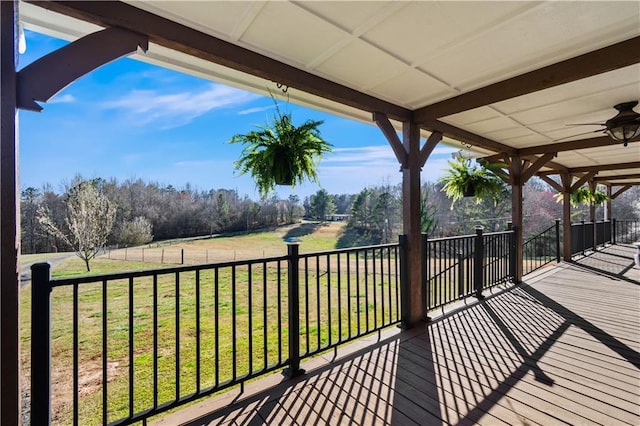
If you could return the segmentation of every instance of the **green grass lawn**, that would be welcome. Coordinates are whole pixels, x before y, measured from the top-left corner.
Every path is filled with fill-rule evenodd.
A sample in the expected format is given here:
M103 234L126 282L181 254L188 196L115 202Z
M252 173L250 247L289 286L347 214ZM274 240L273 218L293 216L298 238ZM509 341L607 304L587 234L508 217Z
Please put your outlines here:
M100 424L102 420L103 344L106 348L108 422L128 416L130 406L129 401L130 373L133 377L133 413L153 407L154 397L161 404L195 392L199 384L201 389L217 385L276 364L287 358L288 323L286 262L280 262L280 281L277 262L191 273L157 273L155 299L153 277L85 284L78 286L78 338L80 395L79 423L85 425ZM398 314L395 269L379 274L393 259L380 259L370 253L368 259L342 256L339 264L337 258L312 258L307 261L309 272L300 274L301 353L314 352L358 332L395 321ZM52 397L54 424L67 424L72 420L73 287L54 287L52 294ZM287 253L282 237L299 231L302 235L301 253L334 249L343 229L340 223L297 230L293 228L233 237L192 241L188 246L222 251L225 247L250 248L255 253L272 250ZM116 260L102 257L92 262L92 274L160 268L158 264ZM29 365L30 285L23 289L21 310L23 363ZM54 279L85 275L84 262L72 257L53 268ZM106 299L106 338L103 342L103 303ZM157 370L157 392L154 388L154 370ZM156 306L157 321L154 327L154 306Z

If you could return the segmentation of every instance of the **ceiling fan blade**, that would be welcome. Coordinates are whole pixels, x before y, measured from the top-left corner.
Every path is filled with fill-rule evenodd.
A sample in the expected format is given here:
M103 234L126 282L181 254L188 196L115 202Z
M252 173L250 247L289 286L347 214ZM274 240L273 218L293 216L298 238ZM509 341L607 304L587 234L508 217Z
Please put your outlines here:
M588 125L593 126L597 125L598 126L606 126L606 124L604 123L574 123L572 124L565 124L565 126L584 126Z
M592 131L576 134L572 135L557 139L554 139L553 142L557 142L583 135L594 133L604 132L607 130L605 129L601 129L599 130Z

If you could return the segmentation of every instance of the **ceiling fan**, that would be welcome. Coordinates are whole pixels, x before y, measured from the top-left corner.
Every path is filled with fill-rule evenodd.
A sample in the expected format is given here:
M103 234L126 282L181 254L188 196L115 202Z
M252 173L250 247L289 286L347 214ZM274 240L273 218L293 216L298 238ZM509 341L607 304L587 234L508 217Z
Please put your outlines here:
M582 134L603 132L607 134L615 140L623 142L624 146L627 146L628 142L636 137L640 136L640 114L634 111L633 108L638 105L638 101L631 101L615 105L614 108L619 111L617 115L608 120L603 123L590 123L568 124L568 126L589 125L595 125L602 126L605 128L595 131ZM577 134L570 137L578 136Z

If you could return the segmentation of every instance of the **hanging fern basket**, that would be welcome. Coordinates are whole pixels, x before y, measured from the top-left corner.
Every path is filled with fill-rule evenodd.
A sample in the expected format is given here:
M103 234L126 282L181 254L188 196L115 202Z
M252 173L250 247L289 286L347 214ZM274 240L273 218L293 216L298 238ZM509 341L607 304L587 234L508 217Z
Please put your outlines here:
M476 193L475 186L473 182L471 182L464 188L463 193L463 197L475 197Z

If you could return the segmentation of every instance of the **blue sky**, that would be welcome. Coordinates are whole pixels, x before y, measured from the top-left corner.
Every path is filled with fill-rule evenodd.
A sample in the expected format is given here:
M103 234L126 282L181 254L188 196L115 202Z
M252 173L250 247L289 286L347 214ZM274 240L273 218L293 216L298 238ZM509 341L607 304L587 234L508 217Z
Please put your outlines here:
M221 188L236 189L242 195L258 198L254 183L248 175L241 176L234 172L233 163L239 156L242 145L226 143L236 133L246 133L267 122L273 115L273 99L130 59L123 58L106 65L74 82L51 99L40 113L20 111L20 189L32 186L38 188L49 182L57 192L62 182L69 182L77 173L89 179L95 177L125 179L138 178L180 188L190 183L193 188L204 190ZM311 195L322 187L330 193L356 193L365 187L386 183L395 184L401 182L399 166L388 143L377 127L291 104L281 108L292 113L294 122L300 124L308 119L325 120L320 129L323 138L334 145L334 152L325 156L318 168L320 184L306 183L293 189L293 193L301 197ZM19 69L67 42L26 30L27 50L19 59ZM423 180L436 180L454 148L441 146L436 149L425 166L422 174ZM280 197L288 197L292 191L289 187L280 187L275 190Z

